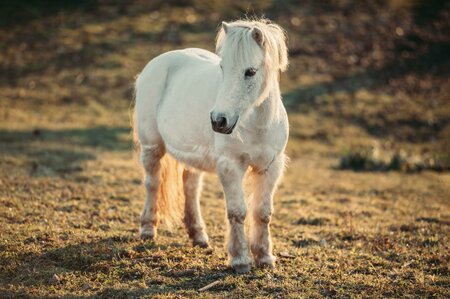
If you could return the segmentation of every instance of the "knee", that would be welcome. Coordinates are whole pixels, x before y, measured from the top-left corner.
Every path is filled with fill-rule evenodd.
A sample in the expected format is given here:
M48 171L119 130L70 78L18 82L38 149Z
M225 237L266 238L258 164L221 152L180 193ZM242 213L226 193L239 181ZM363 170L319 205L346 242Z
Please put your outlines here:
M263 206L254 210L253 216L254 220L258 222L263 224L267 224L270 223L273 210L271 206Z
M151 171L157 167L158 167L160 160L164 154L164 151L158 146L142 146L141 149L140 159L142 164L146 170L147 171Z
M229 207L227 210L227 216L231 224L236 223L240 223L240 224L244 223L247 213L247 209L245 205L241 205L243 206L239 206Z

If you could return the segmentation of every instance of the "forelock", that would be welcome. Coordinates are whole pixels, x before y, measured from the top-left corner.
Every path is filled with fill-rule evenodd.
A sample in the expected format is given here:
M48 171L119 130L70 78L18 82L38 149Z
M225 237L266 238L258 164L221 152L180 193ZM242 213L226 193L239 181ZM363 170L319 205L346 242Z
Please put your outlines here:
M263 37L264 62L266 71L278 70L285 71L288 64L288 59L286 41L286 34L282 28L266 19L255 19L251 20L240 20L230 23L227 34L222 27L219 31L216 40L216 53L223 58L223 54L230 55L236 55L232 58L237 60L237 64L246 59L250 59L254 52L259 46L254 42L250 32L252 28L256 27L261 30Z
M257 56L257 51L261 51L260 47L254 41L251 35L251 27L245 26L238 26L235 24L233 24L227 33L223 33L223 35L220 44L218 41L218 46L217 51L218 55L222 57L223 60L232 61L237 64L243 64L248 63L255 60Z

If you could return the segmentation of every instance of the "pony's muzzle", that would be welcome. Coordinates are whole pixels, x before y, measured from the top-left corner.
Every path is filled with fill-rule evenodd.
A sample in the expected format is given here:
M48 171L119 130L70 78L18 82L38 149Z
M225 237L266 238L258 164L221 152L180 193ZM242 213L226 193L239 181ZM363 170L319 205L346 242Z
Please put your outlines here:
M229 119L224 113L219 113L211 112L210 115L211 123L213 131L224 134L231 134L237 123L239 117L237 116L234 117Z

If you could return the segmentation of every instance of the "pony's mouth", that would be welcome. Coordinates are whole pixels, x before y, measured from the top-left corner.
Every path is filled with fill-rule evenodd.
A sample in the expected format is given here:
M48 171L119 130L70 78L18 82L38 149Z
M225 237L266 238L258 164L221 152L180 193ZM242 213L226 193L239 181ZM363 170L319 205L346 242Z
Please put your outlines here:
M239 118L238 116L232 125L227 127L217 126L212 126L213 131L223 134L227 134L227 135L232 133L237 124Z

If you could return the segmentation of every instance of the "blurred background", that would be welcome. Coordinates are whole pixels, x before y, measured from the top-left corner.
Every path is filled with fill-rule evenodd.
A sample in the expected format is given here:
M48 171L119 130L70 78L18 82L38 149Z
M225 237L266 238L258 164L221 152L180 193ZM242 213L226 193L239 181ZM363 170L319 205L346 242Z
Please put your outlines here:
M232 0L90 0L68 1L31 0L25 1L1 0L0 5L0 224L2 228L0 247L0 295L34 294L43 296L85 294L106 296L163 294L183 290L189 294L214 279L227 279L216 291L237 295L272 294L302 294L307 297L377 294L381 297L448 295L450 158L450 2L445 0L385 0L367 1L345 0L268 0L254 1ZM291 160L275 202L274 228L275 250L282 266L275 271L276 281L263 272L244 278L229 276L223 249L224 211L220 186L214 177L206 176L203 207L215 254L176 246L187 243L182 229L171 233L162 231L158 245L142 245L138 239L139 214L143 203L140 171L133 160L130 126L134 79L150 59L166 51L189 47L199 47L214 51L215 34L222 22L246 17L263 16L282 26L288 32L290 67L281 77L282 97L288 111L291 129L288 151ZM193 269L197 278L180 282L171 271ZM162 256L149 263L148 256Z
M291 115L292 137L309 147L309 142L316 151L343 155L340 166L358 169L382 169L389 168L415 170L426 168L444 170L449 168L450 113L449 58L449 1L392 0L380 1L329 0L325 1L231 1L181 0L159 1L122 1L100 0L60 1L16 1L6 0L1 2L1 60L2 120L15 128L27 125L43 127L57 123L65 126L82 121L98 125L125 124L125 111L132 99L133 79L150 59L166 51L187 47L199 47L213 50L215 34L221 21L250 16L265 16L285 28L289 37L290 69L281 79L284 102ZM290 146L291 154L296 155L301 145ZM31 115L23 110L38 112Z

